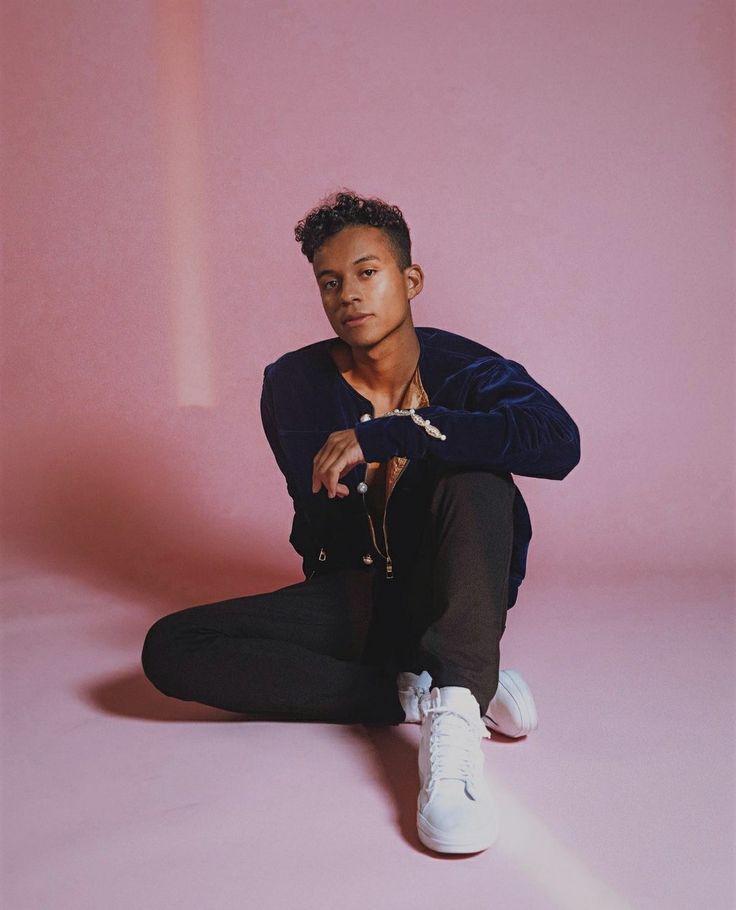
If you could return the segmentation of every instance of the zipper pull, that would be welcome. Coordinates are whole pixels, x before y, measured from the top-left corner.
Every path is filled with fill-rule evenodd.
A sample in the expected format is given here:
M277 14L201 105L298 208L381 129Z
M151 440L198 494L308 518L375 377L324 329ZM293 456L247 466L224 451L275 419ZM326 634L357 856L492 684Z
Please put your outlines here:
M390 557L388 557L386 563L386 579L393 579L393 574L392 561Z
M319 553L318 560L318 561L322 562L326 561L327 556L326 555L324 548L321 548Z

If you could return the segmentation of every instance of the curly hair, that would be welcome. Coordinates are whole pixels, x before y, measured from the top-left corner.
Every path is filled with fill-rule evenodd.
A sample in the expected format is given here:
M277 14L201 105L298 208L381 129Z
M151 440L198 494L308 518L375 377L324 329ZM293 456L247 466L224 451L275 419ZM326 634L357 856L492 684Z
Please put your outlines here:
M312 264L317 250L328 237L351 225L367 225L380 228L386 234L394 253L399 268L402 272L411 265L411 243L409 229L399 208L389 204L378 198L361 197L350 190L337 192L325 198L294 227L295 239L300 242L302 252Z

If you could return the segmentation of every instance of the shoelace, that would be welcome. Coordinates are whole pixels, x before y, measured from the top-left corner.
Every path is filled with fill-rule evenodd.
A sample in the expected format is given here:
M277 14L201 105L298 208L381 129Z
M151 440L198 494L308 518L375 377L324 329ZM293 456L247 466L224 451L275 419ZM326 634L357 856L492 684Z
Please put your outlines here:
M429 696L430 690L431 689L415 685L411 685L407 688L399 690L402 695L408 695L412 698L416 698L418 706L422 698Z
M464 714L451 708L439 706L425 709L425 714L429 717L430 727L429 751L431 774L429 789L433 789L440 780L455 779L472 785L474 766L471 753L477 746L477 738L491 738L490 732L481 724L476 725Z

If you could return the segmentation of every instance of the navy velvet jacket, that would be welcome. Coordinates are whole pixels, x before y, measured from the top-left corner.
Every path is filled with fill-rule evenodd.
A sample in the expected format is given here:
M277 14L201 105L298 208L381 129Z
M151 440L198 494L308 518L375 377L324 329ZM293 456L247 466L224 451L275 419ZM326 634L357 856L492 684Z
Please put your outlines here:
M372 544L363 496L355 488L365 478L366 464L358 465L341 480L352 490L348 497L329 499L323 487L317 495L311 492L313 458L333 431L353 427L367 462L380 462L397 455L409 458L386 506L387 542L397 580L407 578L419 544L418 530L431 493L433 469L442 465L477 467L508 477L513 474L561 481L580 461L579 428L558 401L529 375L523 366L470 339L441 329L416 327L420 348L419 372L431 405L416 411L444 434L445 439L434 438L407 416L374 417L371 403L347 383L328 352L335 338L319 341L283 355L265 368L261 400L262 425L295 506L290 542L301 557L305 578L347 567L361 568L366 553L380 559ZM509 607L513 606L526 571L527 554L532 531L528 510L517 486L514 503L514 532L509 581ZM366 413L373 419L360 421Z

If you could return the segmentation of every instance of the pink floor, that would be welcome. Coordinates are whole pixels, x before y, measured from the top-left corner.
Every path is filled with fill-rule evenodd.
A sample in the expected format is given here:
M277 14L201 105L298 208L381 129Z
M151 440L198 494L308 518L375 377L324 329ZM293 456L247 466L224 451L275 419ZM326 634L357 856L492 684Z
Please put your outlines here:
M651 577L627 582L545 587L528 578L503 642L502 665L522 670L536 694L541 726L524 741L486 741L486 772L502 808L502 834L495 848L472 857L439 857L424 850L415 834L417 727L392 728L243 721L240 716L166 698L149 686L137 663L142 638L156 616L189 604L114 596L63 577L17 571L6 580L3 700L4 870L2 906L8 910L143 910L327 908L546 908L686 910L731 910L736 904L733 879L734 769L733 587L704 577Z

